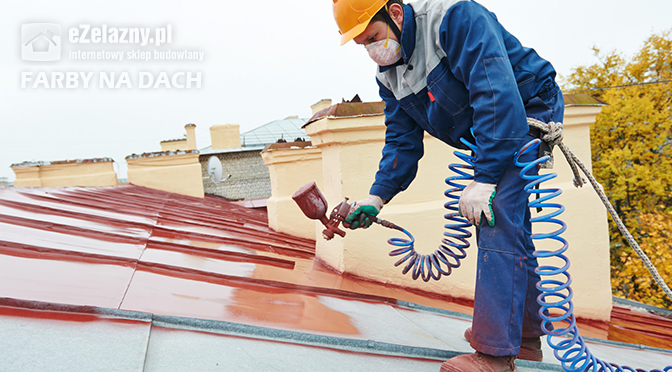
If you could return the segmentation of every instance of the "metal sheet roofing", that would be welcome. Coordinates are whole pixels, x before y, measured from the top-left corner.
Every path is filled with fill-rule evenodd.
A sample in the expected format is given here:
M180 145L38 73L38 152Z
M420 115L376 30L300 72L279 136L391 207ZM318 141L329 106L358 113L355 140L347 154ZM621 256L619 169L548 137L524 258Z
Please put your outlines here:
M302 118L286 118L288 119L276 120L268 123L244 133L241 134L241 145L246 146L265 145L276 142L281 139L291 142L298 138L306 138L306 134L302 127L307 120Z
M291 142L298 138L309 140L302 126L304 125L307 119L293 117L280 120L273 121L241 134L240 136L241 148L226 149L222 150L221 149L213 150L211 146L206 147L200 150L201 155L205 155L217 153L246 151L255 150L261 151L265 145L275 143L281 139Z
M207 370L234 364L237 371L280 370L330 370L318 366L339 366L350 370L383 371L394 365L397 370L438 370L441 360L472 350L461 334L471 324L469 302L388 286L334 273L314 259L314 241L271 231L264 210L246 208L216 197L192 198L134 186L89 188L0 188L0 334L0 370L42 371L47 370L127 370L150 371ZM672 349L672 319L616 304L610 324L581 324L582 335L591 337L589 346L607 360L647 368L660 367L672 358L672 352L651 347ZM546 344L544 363L518 362L520 371L560 370ZM647 346L630 346L601 338L618 341L634 341Z

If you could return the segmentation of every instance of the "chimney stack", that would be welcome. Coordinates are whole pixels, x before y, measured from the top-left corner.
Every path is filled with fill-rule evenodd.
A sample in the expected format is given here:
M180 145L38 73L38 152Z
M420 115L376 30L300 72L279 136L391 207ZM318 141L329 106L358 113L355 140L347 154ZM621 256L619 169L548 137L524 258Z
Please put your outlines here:
M312 105L311 107L312 111L312 115L314 115L318 112L322 110L331 106L332 104L332 100L330 99L323 99L318 102Z
M223 124L221 125L214 125L210 127L212 147L213 150L220 150L232 148L241 148L239 125L237 124Z
M195 150L197 149L195 132L196 125L191 123L185 125L186 137L187 146L186 150Z

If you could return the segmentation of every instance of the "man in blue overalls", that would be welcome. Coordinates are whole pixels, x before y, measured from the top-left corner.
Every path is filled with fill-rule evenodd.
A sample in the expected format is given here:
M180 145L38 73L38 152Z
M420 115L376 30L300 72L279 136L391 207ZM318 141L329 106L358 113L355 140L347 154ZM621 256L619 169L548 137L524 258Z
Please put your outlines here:
M562 121L564 110L563 97L555 81L556 74L552 65L531 49L523 47L518 40L504 29L495 16L478 3L468 0L421 0L404 5L401 0L334 0L334 15L345 45L350 39L364 46L379 68L376 76L380 94L385 103L385 144L378 170L368 198L355 202L346 220L352 228L367 228L386 202L407 188L416 175L418 162L423 155L423 136L425 131L447 144L460 149L469 149L459 141L463 138L477 146L474 180L462 192L459 205L461 214L476 226L478 254L473 323L465 335L477 353L458 356L443 363L440 371L514 371L516 357L538 361L542 359L540 337L543 333L536 298L539 292L535 285L540 277L533 271L538 264L533 255L528 197L513 158L515 151L540 134L528 127L527 116L548 123ZM529 162L537 157L531 153L522 159Z

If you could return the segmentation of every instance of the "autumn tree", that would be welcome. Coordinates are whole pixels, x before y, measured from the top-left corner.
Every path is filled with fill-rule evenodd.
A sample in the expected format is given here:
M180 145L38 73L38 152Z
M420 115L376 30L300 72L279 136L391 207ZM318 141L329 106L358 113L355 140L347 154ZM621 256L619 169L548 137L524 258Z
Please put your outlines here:
M671 30L648 38L639 52L630 61L615 51L605 53L593 48L599 63L575 68L567 79L569 93L587 93L607 102L591 129L592 158L594 175L601 184L622 220L648 253L658 258L655 263L665 282L672 285L672 243L669 236L672 219L672 43ZM610 219L612 290L616 295L672 309L672 303L657 285L652 283L651 276Z

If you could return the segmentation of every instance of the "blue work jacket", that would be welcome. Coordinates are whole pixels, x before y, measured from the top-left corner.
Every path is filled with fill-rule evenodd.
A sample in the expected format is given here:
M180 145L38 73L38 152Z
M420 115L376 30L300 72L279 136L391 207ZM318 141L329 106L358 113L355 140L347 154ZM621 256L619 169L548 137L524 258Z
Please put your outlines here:
M416 175L418 161L423 155L423 139L424 131L453 147L467 149L460 141L461 137L477 145L475 181L496 184L529 130L525 106L534 97L548 98L560 92L555 80L555 71L551 64L542 58L532 49L525 47L499 23L495 15L476 2L467 0L420 0L405 6L401 38L403 57L396 65L380 67L377 76L380 96L385 102L385 144L378 170L370 193L388 200L407 188Z

